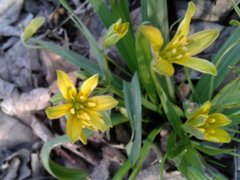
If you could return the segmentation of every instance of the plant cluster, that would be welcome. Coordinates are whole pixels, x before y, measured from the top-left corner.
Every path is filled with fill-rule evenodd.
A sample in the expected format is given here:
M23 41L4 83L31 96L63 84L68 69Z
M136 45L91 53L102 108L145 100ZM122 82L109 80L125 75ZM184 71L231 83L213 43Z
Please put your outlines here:
M172 160L179 171L188 179L227 179L224 175L210 167L214 165L214 160L208 161L207 157L211 157L221 154L226 154L237 156L234 149L227 149L224 145L232 141L240 141L235 137L240 119L240 82L238 76L223 86L222 83L230 71L239 63L240 43L240 29L236 28L234 32L222 46L210 61L196 57L201 52L210 46L218 38L219 32L213 29L201 31L193 34L189 34L190 24L196 9L194 3L189 2L185 15L179 24L174 36L171 37L167 17L167 0L141 0L142 22L134 33L127 0L110 0L109 4L102 0L89 0L89 1L107 30L100 48L96 40L66 0L59 0L62 6L67 9L70 18L84 35L87 39L96 56L96 63L72 51L51 43L31 37L41 26L44 22L44 18L38 17L27 26L22 36L22 40L27 46L48 49L58 54L79 67L79 76L82 83L77 89L66 73L57 70L57 82L60 92L53 96L51 100L54 106L46 109L46 113L49 119L57 119L62 116L66 116L66 135L58 137L46 143L43 147L41 157L44 165L50 174L60 179L77 179L84 178L88 175L83 171L70 169L61 166L50 160L49 156L52 148L63 143L69 142L73 143L78 140L87 145L87 138L97 131L109 131L113 127L123 123L131 128L132 140L126 145L128 158L112 179L121 179L128 174L128 179L135 179L156 137L163 128L163 123L170 123L171 129L167 144L167 150L160 162L160 176L163 180L164 163L168 160ZM114 46L117 47L120 56L125 65L123 67L112 60L106 52ZM185 72L185 78L179 85L173 80L176 73L176 64ZM190 86L190 93L184 96L178 97L176 91L182 85ZM190 75L193 69L203 74L198 81L193 83ZM109 61L122 72L118 73L114 72L114 68L109 68ZM151 114L157 115L155 119L151 119ZM151 123L159 125L153 127Z

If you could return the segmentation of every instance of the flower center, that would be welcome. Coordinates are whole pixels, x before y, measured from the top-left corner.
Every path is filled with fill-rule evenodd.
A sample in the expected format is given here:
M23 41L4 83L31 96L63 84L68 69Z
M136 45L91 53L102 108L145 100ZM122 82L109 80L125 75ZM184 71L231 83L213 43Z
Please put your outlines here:
M170 42L168 46L164 49L162 50L164 51L160 52L160 55L163 59L171 61L172 60L180 59L185 56L189 56L190 54L188 52L188 48L186 47L187 43L187 41L186 37L182 36L178 38L172 42Z

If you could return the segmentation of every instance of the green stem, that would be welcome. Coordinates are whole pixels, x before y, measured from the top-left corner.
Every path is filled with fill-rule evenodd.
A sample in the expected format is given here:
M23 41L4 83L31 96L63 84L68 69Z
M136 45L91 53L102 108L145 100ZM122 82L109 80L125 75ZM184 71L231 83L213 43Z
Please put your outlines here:
M193 95L194 98L195 96L197 100L198 98L196 96L193 84L191 80L190 74L187 68L185 67L184 66L184 71L186 79L189 85Z

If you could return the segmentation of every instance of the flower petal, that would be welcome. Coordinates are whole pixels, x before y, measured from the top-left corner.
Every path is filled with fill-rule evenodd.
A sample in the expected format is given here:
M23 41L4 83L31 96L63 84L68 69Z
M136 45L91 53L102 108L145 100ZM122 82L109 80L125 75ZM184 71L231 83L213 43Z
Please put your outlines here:
M104 95L102 96L96 96L89 98L86 104L88 107L88 109L90 109L94 111L102 111L109 110L115 107L118 103L118 101L116 101L113 97Z
M60 90L64 98L68 100L73 98L77 93L76 89L73 83L69 77L65 72L58 70L57 71L57 83Z
M66 128L66 132L72 144L73 143L74 143L79 139L83 132L82 131L82 125L80 119L77 118L77 117L70 115L67 120ZM82 142L85 143L85 141ZM83 139L84 141L84 138Z
M167 76L172 76L174 73L174 68L172 64L173 63L169 63L171 62L165 60L160 57L157 59L152 61L152 62L151 66L153 70L162 75Z
M84 81L82 85L79 93L80 99L83 98L87 98L95 88L97 86L98 82L98 74L96 74L92 76L91 77Z
M190 56L193 56L201 52L209 46L215 41L219 34L220 33L216 30L204 30L206 31L201 31L196 33L192 35L187 38L187 43L186 48L188 49L188 53L190 53Z
M172 62L180 65L188 67L195 70L203 73L212 75L216 76L217 75L217 71L215 65L208 61L203 59L192 57L185 57L181 59L177 59L173 61Z
M189 32L190 27L191 19L195 12L196 8L194 4L195 3L189 2L188 4L188 8L187 10L184 18L181 22L179 26L175 35L171 41L171 43L177 42L178 41L184 37L186 37Z
M222 129L217 128L215 129L208 129L207 131L205 134L204 139L211 142L220 143L229 143L231 141L231 137L228 132ZM209 132L211 132L212 131L215 133L206 133Z
M220 113L213 113L215 114L210 114L208 120L212 128L213 127L218 127L225 126L231 123L232 122L229 118L224 115Z
M192 136L194 136L199 139L204 139L204 132L200 130L200 129L193 126L189 124L184 123L186 124L183 125L183 129Z
M143 34L150 42L154 50L154 51L158 53L158 52L161 48L163 44L163 40L161 32L156 28L152 26L142 25L140 28L140 30Z
M105 123L102 119L100 114L96 112L88 110L85 112L89 115L90 119L89 122L93 128L97 130L106 131L107 127Z
M190 114L188 122L189 121L190 121L200 115L204 115L209 116L207 115L211 107L212 106L210 101L208 101L204 103L201 107L191 114Z
M46 112L48 118L51 119L55 119L59 118L63 116L69 112L72 106L71 104L65 104L56 106L50 107L48 107L45 112Z

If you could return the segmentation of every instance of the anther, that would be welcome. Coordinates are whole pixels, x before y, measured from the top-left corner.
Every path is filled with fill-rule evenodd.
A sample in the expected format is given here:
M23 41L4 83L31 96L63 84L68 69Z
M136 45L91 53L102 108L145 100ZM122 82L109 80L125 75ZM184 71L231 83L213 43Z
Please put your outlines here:
M177 49L175 47L173 50L172 48L172 52L174 55L177 51Z
M209 123L215 123L217 121L213 118L210 118L209 121Z
M209 130L210 135L211 134L214 134L216 132L213 130Z
M70 111L71 114L75 114L75 109L73 108L71 108Z
M97 104L93 102L89 102L87 103L88 107L95 107L96 105Z
M175 58L178 59L179 59L183 57L183 56L184 55L180 54Z
M83 117L87 120L91 120L90 116L85 112L83 113Z

